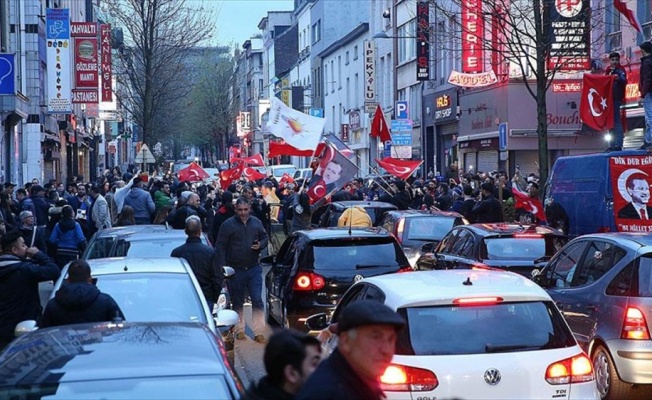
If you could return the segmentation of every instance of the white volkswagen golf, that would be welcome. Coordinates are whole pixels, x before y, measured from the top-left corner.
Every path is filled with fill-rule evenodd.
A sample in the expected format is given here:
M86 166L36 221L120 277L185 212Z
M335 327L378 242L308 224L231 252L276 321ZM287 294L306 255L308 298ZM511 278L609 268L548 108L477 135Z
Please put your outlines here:
M408 323L399 333L393 362L380 379L388 399L448 399L452 398L475 399L599 399L591 362L577 344L567 324L548 294L532 281L511 272L463 270L439 270L385 275L360 280L348 290L331 317L321 314L310 317L306 324L313 330L325 329L329 323L336 323L341 310L352 302L367 299L383 302L403 316ZM337 339L334 335L324 345L332 351Z

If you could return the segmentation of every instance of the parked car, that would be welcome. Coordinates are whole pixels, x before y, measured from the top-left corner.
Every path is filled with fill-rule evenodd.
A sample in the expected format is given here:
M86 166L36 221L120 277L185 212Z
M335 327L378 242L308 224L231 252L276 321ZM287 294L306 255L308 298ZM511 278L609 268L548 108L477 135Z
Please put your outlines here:
M297 169L294 165L290 164L282 164L278 165L269 165L267 168L268 173L274 177L279 182L283 175L287 173L291 177L293 177Z
M455 226L468 224L468 221L461 215L455 212L441 211L394 210L385 212L379 224L382 227L395 235L412 266L416 266L416 262L422 253L421 247L427 243L431 243L436 246L447 233Z
M351 201L342 201L330 203L322 207L313 214L313 223L321 227L336 227L339 218L346 209L355 206L359 206L365 209L365 210L370 217L374 226L378 226L384 213L388 211L397 210L397 208L394 204L376 201L364 201L355 200Z
M324 314L309 317L306 323L314 330L325 329L329 323L337 323L343 309L353 302L365 299L384 303L404 317L408 324L398 332L396 351L391 364L379 380L388 399L556 399L596 399L597 393L591 362L574 339L570 329L548 294L524 277L501 271L473 271L449 270L445 271L427 271L379 276L364 279L354 284L343 297L330 319ZM333 336L324 344L328 353L337 345L337 336Z
M418 270L441 269L463 269L494 268L507 270L530 277L533 270L542 266L567 242L567 238L560 231L544 226L496 223L492 224L482 224L460 225L452 229L439 243L436 247L431 244L425 244L422 248L423 254L417 261L416 265Z
M320 311L328 312L332 311L343 294L354 282L364 277L413 270L395 238L382 228L331 228L299 231L287 238L276 256L269 256L262 259L261 264L265 267L270 267L265 280L268 321L283 326L305 330L304 318Z
M183 230L176 230L164 225L132 225L134 226L118 227L100 230L92 236L81 258L85 260L112 257L129 257L133 256L144 257L158 257L169 255L173 249L185 243L187 236ZM202 234L202 242L210 245L210 242L205 234Z
M97 398L132 399L157 399L169 398L198 399L240 399L244 389L232 366L226 359L221 342L206 326L194 323L145 323L124 322L120 323L98 323L62 326L42 329L24 335L10 344L0 356L0 399L86 399Z
M311 178L313 174L313 172L312 168L301 168L296 170L293 177L295 180L298 179L302 179L306 180Z
M652 238L649 233L606 233L581 236L571 241L553 257L549 264L533 279L547 290L565 317L578 341L591 357L595 371L597 384L602 399L652 399L652 343L650 334L652 327Z

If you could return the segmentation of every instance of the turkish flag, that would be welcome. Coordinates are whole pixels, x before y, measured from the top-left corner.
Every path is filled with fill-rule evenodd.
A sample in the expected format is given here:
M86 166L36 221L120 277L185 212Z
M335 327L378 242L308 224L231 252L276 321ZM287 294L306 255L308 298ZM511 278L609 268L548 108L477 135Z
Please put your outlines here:
M281 180L279 182L279 186L284 186L282 185L287 184L291 183L294 184L295 182L295 181L288 173L284 173L282 176Z
M314 154L320 154L324 147L323 143L318 144L316 151L308 150L300 150L288 144L279 142L269 141L269 148L268 157L271 158L284 155L293 156L301 156L310 157Z
M373 118L371 127L370 132L370 137L379 137L382 142L391 141L390 131L386 121L381 107L378 105Z
M264 161L262 156L259 152L258 154L248 157L244 158L236 158L232 159L232 163L243 163L247 165L260 166L265 166Z
M545 222L546 218L543 205L539 199L530 197L525 193L520 191L516 188L512 186L512 192L514 196L515 200L515 205L514 205L516 209L522 209L536 216L537 219L541 222Z
M614 0L614 6L629 22L634 29L639 32L643 32L642 31L640 24L632 10L629 9L623 0ZM636 6L636 2L635 3Z
M587 125L596 130L608 130L614 128L613 94L613 82L616 76L612 75L604 76L606 75L584 74L580 102L580 119Z
M381 160L376 159L376 162L390 174L399 178L405 180L424 162L422 161L415 161L395 159L390 157L388 157Z
M210 175L204 170L195 162L192 162L189 166L178 171L178 177L179 181L197 182L210 177Z
M243 171L243 175L250 181L254 181L266 178L266 175L250 167L246 167Z
M238 163L235 167L224 171L220 172L220 182L221 188L226 190L235 180L239 179L242 174L242 169L243 171L242 165Z

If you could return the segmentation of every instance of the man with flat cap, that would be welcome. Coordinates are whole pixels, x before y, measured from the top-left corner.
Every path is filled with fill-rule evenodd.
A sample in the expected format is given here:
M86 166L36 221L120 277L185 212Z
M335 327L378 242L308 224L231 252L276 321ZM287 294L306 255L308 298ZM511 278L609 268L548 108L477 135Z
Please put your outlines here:
M384 393L380 387L379 379L390 364L394 354L398 330L405 326L405 320L398 314L382 303L370 300L362 300L350 304L344 308L337 323L338 345L329 358L322 362L316 370L305 383L296 399L326 400L361 399L385 399Z

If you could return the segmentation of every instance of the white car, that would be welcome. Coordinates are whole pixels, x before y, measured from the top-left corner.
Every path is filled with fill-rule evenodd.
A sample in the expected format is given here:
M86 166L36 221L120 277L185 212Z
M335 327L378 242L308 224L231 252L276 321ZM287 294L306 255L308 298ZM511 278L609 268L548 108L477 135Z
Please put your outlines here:
M578 345L566 322L548 294L530 280L511 272L463 270L439 270L384 275L360 280L349 289L332 315L330 323L336 323L341 310L352 302L364 299L379 300L406 318L407 326L398 333L396 352L392 363L381 378L382 387L389 399L599 399L591 361ZM323 313L308 318L307 325L312 329L324 329L329 321ZM337 341L334 336L325 345L331 352Z

